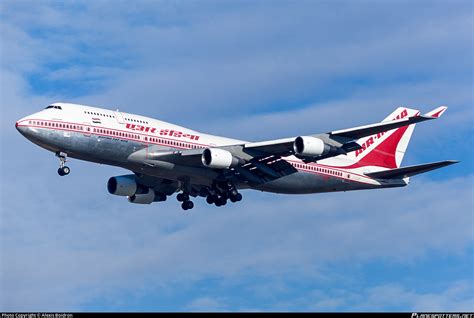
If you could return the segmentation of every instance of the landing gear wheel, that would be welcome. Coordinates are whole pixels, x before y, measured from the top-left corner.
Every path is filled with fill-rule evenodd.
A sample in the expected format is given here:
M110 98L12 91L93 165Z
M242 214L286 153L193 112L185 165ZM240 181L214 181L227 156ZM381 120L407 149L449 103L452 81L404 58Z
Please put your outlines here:
M192 209L194 207L194 203L191 201L186 201L186 205L188 209Z
M193 208L194 207L194 203L191 201L184 201L181 205L181 206L183 210L188 210Z
M231 195L230 198L231 202L237 202L242 200L242 196L241 194L237 192L235 195Z
M210 195L208 197L207 195L206 201L208 204L212 204L215 203L214 196Z
M58 169L58 173L60 176L64 176L69 174L70 172L70 168L66 166L62 167Z
M65 165L62 169L62 172L65 174L63 175L68 175L70 172L70 168L66 166Z
M176 199L180 202L184 202L189 200L189 195L184 193L179 193L176 198L178 198Z
M219 207L219 206L223 206L226 205L227 201L225 197L220 197L215 201L215 205Z
M236 193L238 194L235 196L235 198L237 202L242 200L242 195L240 193Z

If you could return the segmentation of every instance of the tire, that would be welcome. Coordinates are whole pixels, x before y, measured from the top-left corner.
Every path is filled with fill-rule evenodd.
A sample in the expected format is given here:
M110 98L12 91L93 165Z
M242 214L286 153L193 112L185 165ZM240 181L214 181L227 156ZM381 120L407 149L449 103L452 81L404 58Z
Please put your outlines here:
M184 194L182 193L178 193L176 197L179 202L181 202L185 201L184 198Z
M182 209L184 210L188 210L188 208L186 202L183 202L181 205Z
M59 168L58 171L57 171L60 176L64 176L64 174L61 168Z
M206 202L209 204L213 204L215 202L213 196L209 195L208 197L207 195Z
M66 166L65 165L62 169L63 176L64 175L68 175L70 172L70 168Z
M185 202L186 204L187 209L192 209L194 207L194 203L191 201L187 201Z
M242 195L239 193L238 192L235 198L237 202L242 200Z
M222 206L226 205L227 201L227 199L223 197L221 197L217 200L220 200L218 201L220 205L221 206Z

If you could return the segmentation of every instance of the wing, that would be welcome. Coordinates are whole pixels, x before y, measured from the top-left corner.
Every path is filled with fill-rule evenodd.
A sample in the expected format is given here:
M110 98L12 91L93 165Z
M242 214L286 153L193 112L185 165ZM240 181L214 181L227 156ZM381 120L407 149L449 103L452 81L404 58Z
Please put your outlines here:
M297 171L291 164L281 158L281 156L269 154L254 156L247 154L243 151L244 147L243 145L228 146L209 149L200 149L180 150L169 152L160 151L157 146L151 146L133 153L128 157L128 161L149 167L162 167L164 162L178 165L206 169L212 169L216 173L210 174L210 178L214 178L218 181L223 181L244 182L252 185L261 184L293 173ZM236 164L231 164L227 167L217 167L212 165L207 165L202 161L206 151L223 151L233 157L239 158Z
M336 152L334 148L330 156L336 156L340 154L356 150L360 148L356 145L355 140L397 128L421 122L438 118L442 115L447 108L446 106L441 106L426 114L390 121L340 130L309 136L308 137L320 139L327 144L334 147L339 148ZM294 147L296 139L300 137L288 138L269 141L257 142L245 144L245 149L252 151L258 151L275 154L288 155L296 153ZM319 160L329 157L327 156L320 156Z
M447 107L442 106L424 115L420 115L342 130L338 130L326 133L308 136L303 136L266 141L245 143L225 146L215 146L205 149L196 149L169 151L164 152L157 146L153 146L137 151L129 156L128 161L142 164L151 167L160 167L161 162L179 165L214 170L222 180L239 180L253 185L267 182L297 172L293 166L281 158L290 155L294 155L306 162L310 162L336 156L362 148L355 140L382 132L440 117Z

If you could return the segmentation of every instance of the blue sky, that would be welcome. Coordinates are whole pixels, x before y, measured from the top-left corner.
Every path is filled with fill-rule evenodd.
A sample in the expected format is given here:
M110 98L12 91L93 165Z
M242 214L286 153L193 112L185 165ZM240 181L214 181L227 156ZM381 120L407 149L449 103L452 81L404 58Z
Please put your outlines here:
M214 1L184 2L150 1L89 1L65 3L52 1L3 1L0 5L0 103L1 113L0 256L0 310L31 311L45 310L72 311L180 311L184 310L261 311L389 311L474 310L473 129L473 4L469 1L387 1L381 2L359 1ZM409 188L359 192L293 196L246 191L242 203L218 209L198 200L192 213L183 213L175 199L149 206L136 206L108 194L104 185L110 176L126 173L121 169L71 160L72 174L66 178L57 177L57 162L53 155L26 141L14 128L14 121L55 101L82 103L146 115L208 132L248 140L262 140L328 131L380 121L397 106L408 106L427 111L442 104L450 107L442 119L417 126L403 164L407 165L446 159L459 159L462 163L414 178Z

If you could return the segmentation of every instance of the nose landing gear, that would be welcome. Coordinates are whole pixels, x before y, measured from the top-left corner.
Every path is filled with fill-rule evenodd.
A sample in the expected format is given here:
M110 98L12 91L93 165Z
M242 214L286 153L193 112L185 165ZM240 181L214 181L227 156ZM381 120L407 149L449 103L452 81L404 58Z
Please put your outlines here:
M61 176L65 176L69 174L70 172L70 168L66 166L65 165L65 164L67 160L67 154L62 152L59 152L55 155L59 158L60 162L60 166L58 170L58 174Z

